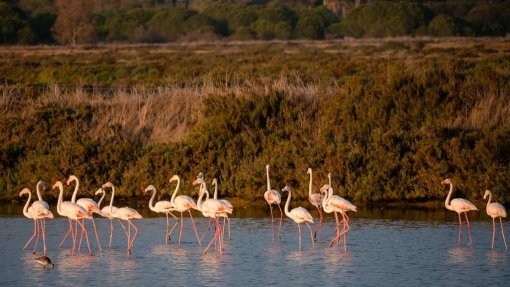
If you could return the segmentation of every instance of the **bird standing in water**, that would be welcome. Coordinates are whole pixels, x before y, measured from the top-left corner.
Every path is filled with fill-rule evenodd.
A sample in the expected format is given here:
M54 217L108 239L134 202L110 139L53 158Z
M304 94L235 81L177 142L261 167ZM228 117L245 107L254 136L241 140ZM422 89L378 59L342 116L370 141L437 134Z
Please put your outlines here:
M46 256L43 256L35 258L36 261L42 265L45 269L47 265L48 267L48 268L52 269L54 268L54 264L52 263L50 258Z

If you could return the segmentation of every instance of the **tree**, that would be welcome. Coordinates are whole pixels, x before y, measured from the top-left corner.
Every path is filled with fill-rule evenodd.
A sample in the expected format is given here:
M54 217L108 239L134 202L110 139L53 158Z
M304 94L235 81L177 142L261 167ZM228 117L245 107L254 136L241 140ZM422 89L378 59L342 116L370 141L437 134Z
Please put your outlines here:
M95 40L95 28L93 14L94 2L86 0L55 0L55 5L57 12L57 18L53 27L52 30L54 36L57 41L62 44L72 44L73 46L79 43L89 43Z

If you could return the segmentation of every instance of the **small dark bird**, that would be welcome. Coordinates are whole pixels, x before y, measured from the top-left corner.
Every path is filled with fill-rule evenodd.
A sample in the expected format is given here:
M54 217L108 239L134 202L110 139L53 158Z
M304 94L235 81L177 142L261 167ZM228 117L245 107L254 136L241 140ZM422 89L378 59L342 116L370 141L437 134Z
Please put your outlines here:
M45 256L35 258L35 259L38 263L42 264L45 269L47 265L49 269L50 268L53 269L54 265L49 257Z

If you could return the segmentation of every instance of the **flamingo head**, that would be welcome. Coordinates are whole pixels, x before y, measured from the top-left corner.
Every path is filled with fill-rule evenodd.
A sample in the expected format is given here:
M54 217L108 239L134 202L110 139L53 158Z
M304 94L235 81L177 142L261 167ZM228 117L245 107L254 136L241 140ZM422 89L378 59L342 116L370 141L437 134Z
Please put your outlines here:
M45 182L41 180L37 182L37 186L43 189L44 191L46 188L47 187Z
M286 191L289 192L291 191L291 188L288 186L284 186L286 187L282 188L281 192L282 190L282 193Z
M52 189L59 188L59 189L63 189L63 183L60 181L56 181L54 185L53 184Z
M53 213L50 211L48 211L47 215L46 213L46 218L48 218L53 219L54 217Z
M490 190L486 190L484 194L483 199L486 199L486 197L491 195L491 191Z
M269 170L270 166L268 165L270 164L266 165L266 170Z
M311 174L312 173L312 169L310 168L307 169L307 174Z
M449 178L444 179L441 183L443 185L447 185L452 183L451 179Z
M78 178L74 175L70 175L66 183L68 185L72 184L71 183L71 182L76 181L78 181Z
M155 191L156 189L153 185L149 185L144 191L144 193L146 193L150 191Z
M217 179L215 177L212 182L212 185L217 185L218 183Z
M193 181L192 185L194 186L200 184L202 184L204 181L205 183L204 176L203 172L200 172L198 175L196 180L194 181Z
M332 187L328 184L323 185L320 189L320 193L327 193L329 189L330 188Z
M30 191L28 188L23 188L22 191L20 191L19 195L20 197L31 192Z
M104 183L102 186L103 189L108 188L112 188L113 186L114 185L110 182L106 182L108 183Z
M169 182L178 181L179 180L179 176L177 175L173 175L169 180Z
M95 193L95 195L102 194L100 193L105 193L105 192L103 188L99 188Z

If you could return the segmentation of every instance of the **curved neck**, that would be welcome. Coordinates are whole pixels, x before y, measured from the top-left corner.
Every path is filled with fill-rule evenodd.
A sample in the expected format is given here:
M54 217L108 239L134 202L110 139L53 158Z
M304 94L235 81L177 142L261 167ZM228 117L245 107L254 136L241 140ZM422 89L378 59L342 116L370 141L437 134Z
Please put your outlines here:
M112 184L112 194L111 196L109 208L110 208L110 213L113 214L112 211L113 202L114 198L115 190L115 188Z
M445 206L447 209L451 209L450 200L451 195L453 190L453 184L451 183L449 183L450 189L449 187L449 192L445 201Z
M267 190L271 190L270 182L269 171L269 167L266 168L267 182Z
M310 168L309 172L310 176L309 185L309 196L313 195L312 194L312 171Z
M28 195L28 199L24 206L23 211L24 216L29 217L30 217L28 212L28 208L31 200L31 193L29 190Z
M329 199L328 193L329 189L328 187L328 190L327 190L323 192L324 194L323 198L322 199L322 206L325 207L327 202Z
M40 188L43 183L42 181L39 181L36 186L36 190L37 196L39 201L43 201L40 190Z
M174 205L176 196L177 196L177 193L180 186L180 179L181 178L177 177L177 184L175 189L172 195L171 200L171 204Z
M155 208L153 202L155 198L157 190L155 188L151 190L153 191L153 192L149 202L149 209L153 211L156 211L154 210Z
M490 191L488 194L489 198L487 203L487 207L491 202L492 193Z
M197 202L197 207L199 211L202 211L202 201L204 194L203 186L201 183L200 188L199 196Z
M288 190L288 196L285 206L285 210L284 208L285 213L289 218L290 216L289 208L291 197L291 190Z
M57 211L60 215L62 211L61 206L63 199L63 185L61 184L58 185L59 191L59 195L57 203Z
M215 185L215 189L213 197L216 201L217 197L218 189L218 184L216 180L214 181L213 182L214 187Z
M98 208L100 209L101 204L103 200L105 197L106 193L104 191L100 191L102 192L102 196L101 197L97 204L98 204Z
M74 203L76 202L76 198L79 187L79 180L77 178L73 178L73 181L77 182L76 183L72 197L71 202Z
M331 173L328 173L328 183L330 187L331 185Z

